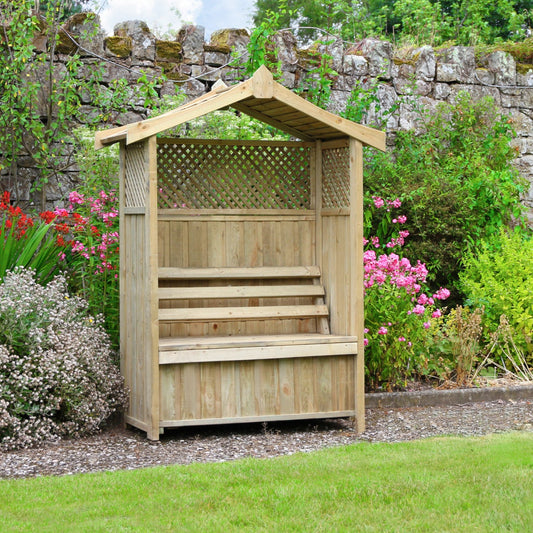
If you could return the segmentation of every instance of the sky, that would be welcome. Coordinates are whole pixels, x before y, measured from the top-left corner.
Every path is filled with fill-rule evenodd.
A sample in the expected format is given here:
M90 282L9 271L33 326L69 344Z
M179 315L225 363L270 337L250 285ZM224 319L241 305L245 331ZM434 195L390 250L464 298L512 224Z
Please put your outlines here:
M116 23L131 20L144 20L152 30L156 29L160 34L170 29L179 29L184 22L204 26L206 30L206 41L213 31L226 28L251 28L251 18L254 8L254 0L108 0L100 12L101 24L108 35L113 35L113 28ZM181 16L175 13L176 8Z

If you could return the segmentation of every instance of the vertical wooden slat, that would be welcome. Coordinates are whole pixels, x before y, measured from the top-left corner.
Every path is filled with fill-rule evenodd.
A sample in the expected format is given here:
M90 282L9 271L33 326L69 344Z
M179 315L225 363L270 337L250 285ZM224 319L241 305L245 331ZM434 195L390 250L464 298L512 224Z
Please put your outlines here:
M316 247L315 260L317 265L322 268L323 248L323 242L322 209L322 145L321 141L317 141L315 145L314 154L315 155L314 164L311 168L315 172L311 174L311 180L314 185L315 203L315 235Z
M351 308L349 333L358 337L358 353L355 366L355 397L357 430L362 433L365 429L364 408L364 289L363 283L364 279L363 252L363 146L361 142L350 138L350 227L351 231L350 240L350 247L353 251L350 276L350 299L352 303Z

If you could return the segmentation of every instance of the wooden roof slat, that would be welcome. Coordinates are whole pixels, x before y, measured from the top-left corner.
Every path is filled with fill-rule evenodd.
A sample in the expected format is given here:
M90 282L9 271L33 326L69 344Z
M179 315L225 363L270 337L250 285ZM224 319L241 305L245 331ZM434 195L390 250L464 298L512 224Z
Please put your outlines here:
M162 115L127 125L98 132L95 137L95 147L98 149L115 142L122 141L131 144L214 111L226 108L230 106L305 141L340 138L348 136L381 150L385 150L385 133L350 121L320 108L277 83L266 67L261 66L250 79L237 85L228 87L223 84L216 84L214 90Z
M253 109L241 103L233 104L232 107L276 128L277 128L290 134L305 141L314 141L313 137L307 135L303 132L296 128L293 128L279 121L259 112L254 111Z

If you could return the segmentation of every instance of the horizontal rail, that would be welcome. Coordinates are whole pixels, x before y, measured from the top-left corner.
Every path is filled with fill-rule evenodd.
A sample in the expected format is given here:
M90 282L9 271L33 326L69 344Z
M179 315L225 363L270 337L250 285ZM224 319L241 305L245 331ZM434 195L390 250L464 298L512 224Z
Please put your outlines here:
M296 266L294 267L231 267L185 268L163 267L159 268L159 279L172 280L213 279L268 279L291 278L320 278L320 268L317 266Z
M211 347L207 349L193 350L186 349L182 350L163 351L159 352L159 364L199 363L206 362L263 360L272 359L316 357L343 355L355 355L357 351L357 343L331 342L322 342L317 344L297 345L285 345L221 348Z
M159 300L183 300L206 299L260 298L306 297L319 297L325 294L324 288L320 285L260 285L256 286L223 286L201 287L179 287L159 288Z
M231 307L187 308L159 309L159 320L163 322L171 322L175 321L188 322L197 322L245 320L265 320L301 318L324 317L328 317L328 310L326 305L289 305L291 306Z
M357 337L352 336L334 335L316 333L296 334L256 335L230 336L181 337L168 337L159 339L159 351L187 350L208 349L212 347L219 348L260 347L267 346L296 345L316 344L321 343L357 343Z

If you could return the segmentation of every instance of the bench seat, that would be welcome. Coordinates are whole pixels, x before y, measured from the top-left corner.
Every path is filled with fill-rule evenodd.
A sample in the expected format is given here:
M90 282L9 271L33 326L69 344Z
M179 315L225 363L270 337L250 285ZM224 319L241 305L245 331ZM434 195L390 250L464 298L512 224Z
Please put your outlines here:
M300 357L310 357L357 354L357 337L315 333L313 334L267 335L207 337L162 338L159 342L159 364L166 364L223 361L237 361L259 359L278 359Z

